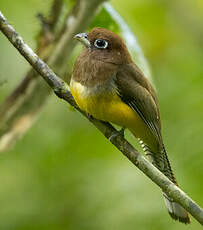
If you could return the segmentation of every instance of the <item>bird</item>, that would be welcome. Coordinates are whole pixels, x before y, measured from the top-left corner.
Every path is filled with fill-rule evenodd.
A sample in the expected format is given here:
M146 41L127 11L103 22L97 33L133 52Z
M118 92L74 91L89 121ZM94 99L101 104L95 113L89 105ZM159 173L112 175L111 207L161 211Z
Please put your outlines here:
M133 61L127 47L121 37L108 29L99 27L95 27L88 33L79 33L73 37L85 46L75 61L70 82L70 91L78 107L88 115L103 121L118 125L124 129L128 129L140 143L145 153L154 166L156 167L175 184L178 185L170 164L164 145L161 130L161 124L159 107L156 93L152 85L139 68ZM186 224L190 223L190 219L186 210L169 196L163 193L166 206L171 217L174 219Z

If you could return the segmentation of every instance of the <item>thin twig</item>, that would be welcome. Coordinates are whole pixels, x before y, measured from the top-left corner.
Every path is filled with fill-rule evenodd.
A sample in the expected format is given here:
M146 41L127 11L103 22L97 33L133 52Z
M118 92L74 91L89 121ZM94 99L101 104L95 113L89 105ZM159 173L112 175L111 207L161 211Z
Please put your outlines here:
M199 223L203 225L203 209L199 206L188 196L179 188L174 184L163 174L155 167L141 154L130 144L122 136L118 136L110 139L113 145L114 145L136 166L146 175L162 189L166 194L184 207ZM84 115L88 118L84 113L80 111L78 107L76 106L67 84L58 77L56 75L31 49L23 40L17 33L14 29L6 20L4 16L0 13L0 29L9 40L27 60L44 79L59 97L62 98L72 105ZM93 119L89 119L104 135L108 140L116 130L108 123L103 122Z
M40 110L45 106L46 101L51 93L51 90L43 83L42 79L38 78L36 72L31 70L28 78L27 76L14 91L5 101L0 107L0 152L6 150L12 146L26 131L34 122L39 114ZM40 57L43 57L54 70L56 72L62 76L64 76L64 73L67 67L67 61L70 56L75 44L72 39L73 35L77 33L86 29L98 8L104 0L77 0L71 14L66 19L65 27L64 28L63 33L60 34L60 38L55 41L55 44L52 44L42 51ZM53 0L56 2L61 0ZM21 86L25 86L26 82L26 87L24 88ZM27 124L24 127L23 124ZM26 119L26 122L23 121Z
M62 8L63 4L63 0L53 0L53 2L50 13L49 18L50 29L53 30L55 29L55 25L59 22L58 21Z
M0 133L0 137L6 133L10 127L9 126L14 122L16 125L15 119L19 119L17 115L18 111L23 105L25 101L25 98L30 98L31 94L37 80L37 72L31 68L27 73L24 78L20 83L13 91L5 100L0 107L0 118L1 124L0 128L1 132ZM37 45L36 52L41 58L46 55L43 53L47 53L46 48L50 45L51 41L50 37L53 37L54 31L58 21L63 4L63 0L53 0L51 7L49 18L45 19L43 15L37 14L42 16L39 17L44 19L40 19L42 25L41 26L41 30L39 33L37 40ZM3 126L1 125L6 124ZM16 132L15 135L16 137Z

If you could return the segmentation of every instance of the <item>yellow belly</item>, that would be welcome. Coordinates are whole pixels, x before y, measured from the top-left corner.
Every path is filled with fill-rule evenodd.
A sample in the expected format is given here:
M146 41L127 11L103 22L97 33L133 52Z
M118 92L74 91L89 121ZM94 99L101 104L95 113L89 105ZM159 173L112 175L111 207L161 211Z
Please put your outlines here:
M116 92L104 92L106 93L96 95L96 93L91 95L88 89L83 86L79 83L75 82L71 82L70 89L73 96L76 102L80 109L91 115L97 119L105 121L111 122L122 127L128 128L135 136L140 138L144 141L149 130L139 115L120 99Z

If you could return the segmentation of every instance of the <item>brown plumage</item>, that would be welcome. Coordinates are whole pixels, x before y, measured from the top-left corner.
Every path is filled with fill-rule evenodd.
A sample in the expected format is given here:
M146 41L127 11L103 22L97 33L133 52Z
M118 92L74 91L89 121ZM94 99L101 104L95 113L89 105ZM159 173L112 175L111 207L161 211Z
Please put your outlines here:
M161 133L161 125L159 108L156 94L151 84L145 77L139 68L134 64L126 46L121 38L113 32L103 28L95 28L87 34L84 33L74 36L85 45L84 49L76 60L70 85L70 88L74 98L79 107L87 113L98 119L114 123L130 130L139 141L143 148L146 154L154 165L161 171L173 182L177 184L175 177L172 171L164 146ZM189 223L190 221L188 214L180 205L164 194L165 203L172 218L184 223Z

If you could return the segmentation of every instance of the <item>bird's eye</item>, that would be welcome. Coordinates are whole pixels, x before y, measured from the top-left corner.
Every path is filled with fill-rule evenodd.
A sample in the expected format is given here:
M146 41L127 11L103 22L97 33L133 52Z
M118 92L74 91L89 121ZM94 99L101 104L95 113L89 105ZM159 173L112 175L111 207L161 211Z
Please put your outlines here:
M95 39L94 45L96 48L103 49L107 48L108 44L108 42L102 39L97 39L96 41Z

